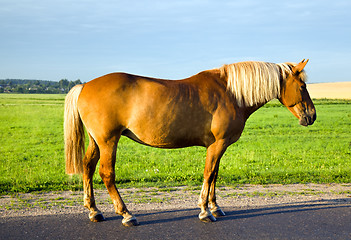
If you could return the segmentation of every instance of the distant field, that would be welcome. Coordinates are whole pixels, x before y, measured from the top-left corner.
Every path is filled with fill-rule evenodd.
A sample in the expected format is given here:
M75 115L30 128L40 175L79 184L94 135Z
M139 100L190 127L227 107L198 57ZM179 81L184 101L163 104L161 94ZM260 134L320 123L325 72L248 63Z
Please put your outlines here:
M309 83L307 87L311 97L319 99L323 98L332 99L351 99L351 82L337 82L335 83L326 83L310 84Z
M351 100L315 100L317 112L317 120L315 124L306 128L299 125L297 119L284 107L277 101L271 102L250 117L240 140L229 148L221 161L219 177L219 184L231 185L245 183L261 184L276 183L300 183L311 182L316 183L351 182ZM64 95L16 95L0 94L0 193L8 193L21 191L82 189L80 176L66 176L65 171L63 137L63 113ZM116 179L119 185L128 186L146 186L201 185L202 177L206 148L197 147L171 150L156 149L140 145L126 138L122 138L117 152ZM103 187L102 181L99 176L95 173L94 184L98 187Z

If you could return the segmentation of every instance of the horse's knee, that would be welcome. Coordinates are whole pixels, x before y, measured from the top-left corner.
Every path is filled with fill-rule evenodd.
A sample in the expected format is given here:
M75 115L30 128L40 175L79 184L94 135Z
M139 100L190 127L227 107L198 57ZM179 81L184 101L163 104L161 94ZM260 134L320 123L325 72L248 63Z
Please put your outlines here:
M107 186L111 184L114 184L115 182L115 175L114 171L112 171L108 169L106 169L100 168L99 170L99 174L101 178L106 185Z
M100 168L99 173L100 177L104 180L106 179L107 180L114 179L115 175L112 171L105 170Z

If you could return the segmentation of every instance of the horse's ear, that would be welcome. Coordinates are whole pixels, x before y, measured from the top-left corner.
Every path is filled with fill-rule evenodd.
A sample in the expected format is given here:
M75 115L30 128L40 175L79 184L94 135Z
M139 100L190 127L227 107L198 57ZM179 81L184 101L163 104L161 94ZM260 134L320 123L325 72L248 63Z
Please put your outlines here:
M294 67L293 72L296 73L302 72L303 68L304 69L306 65L309 60L310 59L305 60L304 58L301 62Z

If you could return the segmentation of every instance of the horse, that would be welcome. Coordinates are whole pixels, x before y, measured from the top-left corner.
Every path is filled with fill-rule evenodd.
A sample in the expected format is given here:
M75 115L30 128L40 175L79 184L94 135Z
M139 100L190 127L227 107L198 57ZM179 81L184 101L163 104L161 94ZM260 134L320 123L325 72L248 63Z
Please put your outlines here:
M215 187L221 158L228 147L240 138L246 122L250 115L272 99L277 99L299 119L299 124L303 126L312 125L316 119L316 111L306 87L307 76L304 69L308 61L304 59L299 63L274 63L249 61L223 65L222 67L204 71L183 80L165 80L129 74L120 72L104 75L84 84L77 85L70 90L65 99L64 128L66 168L66 174L83 174L84 205L89 211L90 221L97 222L105 220L102 213L96 206L93 189L93 175L100 159L99 172L113 202L115 212L123 217L122 224L126 226L135 226L139 224L134 215L128 210L119 193L115 183L115 166L117 145L121 136L125 136L141 144L159 148L181 148L193 146L202 146L207 149L202 188L198 203L200 208L199 219L204 222L215 222L216 218L226 215L216 201ZM85 153L85 128L89 139L89 144Z

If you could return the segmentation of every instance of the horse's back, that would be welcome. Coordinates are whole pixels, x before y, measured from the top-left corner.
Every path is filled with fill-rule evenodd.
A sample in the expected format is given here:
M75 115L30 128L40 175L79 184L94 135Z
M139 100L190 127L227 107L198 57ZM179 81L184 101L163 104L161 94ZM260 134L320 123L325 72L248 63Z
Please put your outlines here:
M171 97L170 94L175 89L170 89L174 85L176 81L164 80L139 76L126 73L111 73L95 79L85 84L79 98L79 103L81 107L100 107L100 110L106 110L110 111L109 107L116 108L116 107L120 108L127 105L130 108L134 106L144 105L147 101L151 101L156 98ZM123 110L124 116L128 111Z
M211 115L202 103L198 87L195 83L187 80L179 81L154 79L122 73L113 73L93 80L90 82L86 83L79 98L79 108L81 116L86 127L92 131L103 131L105 135L118 132L127 136L139 142L153 146L170 148L175 147L181 147L191 145L206 145L203 142L204 135L208 134L210 125Z
M134 106L138 104L137 100L142 93L141 87L149 82L152 82L151 79L141 77L125 73L111 73L95 79L85 84L79 98L79 107L81 116L97 114L97 118L101 119L102 117L106 117L116 121L116 117L122 118L122 116L117 116L123 113L123 119L127 116Z

